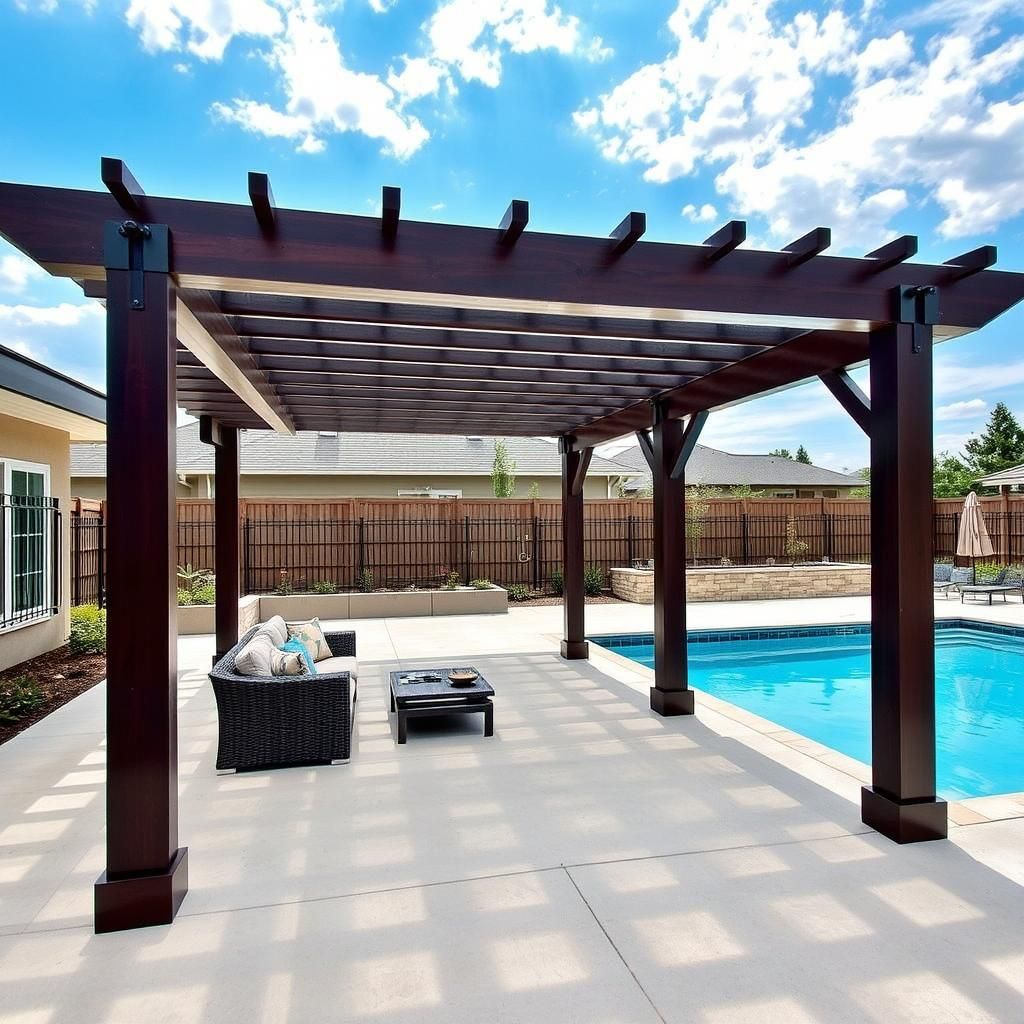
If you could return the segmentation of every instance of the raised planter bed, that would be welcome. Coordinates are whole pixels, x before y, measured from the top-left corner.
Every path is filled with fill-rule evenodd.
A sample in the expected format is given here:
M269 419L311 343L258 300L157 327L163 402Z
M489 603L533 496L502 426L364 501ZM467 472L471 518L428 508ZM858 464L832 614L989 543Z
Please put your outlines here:
M178 606L177 619L179 636L211 634L215 632L215 611L213 605ZM243 633L261 620L260 595L246 595L239 600L239 631Z

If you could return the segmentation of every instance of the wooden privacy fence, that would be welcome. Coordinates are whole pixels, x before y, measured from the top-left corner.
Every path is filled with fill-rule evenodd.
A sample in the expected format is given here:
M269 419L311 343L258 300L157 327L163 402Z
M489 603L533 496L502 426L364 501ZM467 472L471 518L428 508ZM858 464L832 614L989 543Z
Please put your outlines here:
M269 593L285 583L300 590L325 581L343 590L358 588L364 580L376 587L434 583L452 569L466 581L483 577L504 585L522 583L540 589L548 586L561 567L560 502L556 499L247 499L240 501L243 591ZM858 499L714 499L687 540L689 562L702 565L786 563L795 553L789 541L799 541L799 560L868 562L871 556L869 501ZM606 570L653 557L652 502L648 499L594 499L585 502L585 558ZM104 503L72 499L72 596L76 603L103 600ZM178 503L178 565L209 569L214 565L214 507L211 499L181 499ZM980 499L999 562L1024 559L1024 496ZM937 498L931 527L935 557L950 557L954 553L962 501Z

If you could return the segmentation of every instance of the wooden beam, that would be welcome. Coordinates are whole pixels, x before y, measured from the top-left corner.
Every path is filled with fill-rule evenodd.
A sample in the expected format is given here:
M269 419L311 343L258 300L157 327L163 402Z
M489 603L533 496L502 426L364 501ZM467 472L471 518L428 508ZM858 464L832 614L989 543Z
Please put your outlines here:
M382 381L365 381L361 384L332 386L303 385L278 386L278 392L288 405L310 399L326 399L343 402L364 399L385 399L390 402L406 402L417 406L456 403L488 407L494 402L504 402L529 408L550 408L563 410L590 409L600 408L611 411L629 404L629 399L611 395L564 394L533 390L517 390L511 394L488 389L483 391L433 387L421 390L402 387L393 387ZM179 381L178 395L200 396L211 392L197 381Z
M208 294L189 290L178 294L176 324L178 341L203 365L207 367L275 431L294 434L294 427L283 404L261 370L249 355L226 319Z
M930 325L900 324L872 333L870 358L872 407L871 477L872 562L882 569L873 574L871 593L871 673L872 785L862 789L862 817L865 823L900 843L945 838L947 831L946 803L936 799L935 650L933 594L930 587L933 551L931 530L923 527L932 515L932 339L915 351L914 330L930 334Z
M221 424L215 419L210 416L201 416L199 420L199 433L201 442L213 446L219 446L222 442ZM233 399L238 397L232 395Z
M676 480L683 480L685 467L697 443L708 418L709 414L707 410L691 414L683 431L678 455L676 461L671 470L671 479Z
M392 241L396 238L399 224L401 204L401 189L393 186L382 186L382 204L381 231L385 240Z
M613 258L617 258L629 250L646 233L646 214L638 211L632 211L612 231L610 237L612 241L609 254Z
M640 450L644 457L649 467L653 472L654 466L654 455L653 444L649 430L644 429L636 431L636 436Z
M145 192L122 160L109 157L101 157L101 180L123 210L133 216L144 216L145 211L144 202Z
M173 237L174 272L181 287L452 308L543 317L556 308L559 315L785 329L870 331L875 324L891 322L891 282L885 274L864 276L865 260L840 257L807 262L798 274L780 273L780 254L739 248L729 258L729 274L707 274L706 247L651 243L634 247L629 259L608 263L608 240L531 232L519 240L516 260L503 259L495 244L494 229L411 222L403 223L401 248L382 247L380 219L278 208L279 234L272 248L254 229L252 206L146 197L150 221L168 225ZM105 221L124 216L110 194L0 183L0 233L54 275L83 280L103 276L97 241ZM1024 296L1024 275L985 271L946 293L937 337L951 337L982 326ZM901 267L900 284L943 286L951 268L909 263Z
M499 225L499 245L506 247L512 247L521 236L529 221L529 205L527 201L514 199L507 209Z
M870 273L876 273L896 265L916 255L918 248L918 237L914 235L903 235L868 253L864 259L874 261L865 269Z
M831 245L831 232L829 228L818 227L783 248L784 252L788 253L787 267L791 269L801 265L809 261L815 256L826 250Z
M962 280L988 269L997 262L997 247L993 245L985 245L947 261L944 265L952 268L948 278L950 282Z
M583 495L585 480L593 455L593 448L586 449L580 453L581 459L575 460L575 470L571 482L571 491L574 496Z
M872 422L870 400L844 369L824 371L819 378L846 411L867 436L871 436Z
M736 249L746 239L747 225L745 221L734 220L729 222L706 239L703 244L708 250L704 258L706 263L715 263Z
M570 437L561 437L560 444L562 459L561 515L562 521L564 630L560 648L561 656L566 659L584 659L588 657L588 644L585 638L584 540L584 499L582 486L577 490L576 485L582 467L589 463L591 449L574 450Z
M268 174L249 171L248 176L248 194L258 223L263 233L268 236L272 236L276 232L275 213L275 203Z
M686 616L686 558L685 493L683 480L673 476L674 467L679 463L683 448L683 425L679 419L663 419L659 411L659 420L653 427L652 438L654 455L652 468L654 555L654 653L655 685L650 690L650 708L663 717L694 714L694 694L688 687Z

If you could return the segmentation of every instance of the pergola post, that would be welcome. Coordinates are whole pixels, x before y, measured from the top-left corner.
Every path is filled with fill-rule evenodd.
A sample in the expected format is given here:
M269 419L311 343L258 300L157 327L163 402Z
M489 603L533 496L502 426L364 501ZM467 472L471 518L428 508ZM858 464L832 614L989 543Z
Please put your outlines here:
M239 505L240 479L238 429L226 426L209 417L200 417L200 439L214 447L215 477L214 501L215 523L215 621L216 641L214 663L237 643L239 635L239 611L240 581L239 568L240 538Z
M100 933L171 922L187 890L187 850L178 846L177 769L177 635L175 583L176 516L175 285L170 275L167 227L126 222L107 222L105 252L107 293L108 623L107 650L107 801L106 868L95 885L95 928Z
M947 832L946 804L936 799L934 633L931 530L927 528L932 512L932 328L933 316L918 293L907 321L874 331L870 343L871 418L872 634L871 657L872 688L872 786L862 789L862 821L899 843L945 838Z
M561 657L568 659L584 659L588 657L588 644L585 639L584 540L584 482L592 455L592 448L574 451L571 438L561 438L562 471L561 507L562 511L564 635L561 643Z
M694 714L694 696L688 685L686 638L686 573L684 456L684 425L682 420L665 418L663 408L656 405L649 456L653 488L654 614L655 686L650 689L650 707L663 717Z

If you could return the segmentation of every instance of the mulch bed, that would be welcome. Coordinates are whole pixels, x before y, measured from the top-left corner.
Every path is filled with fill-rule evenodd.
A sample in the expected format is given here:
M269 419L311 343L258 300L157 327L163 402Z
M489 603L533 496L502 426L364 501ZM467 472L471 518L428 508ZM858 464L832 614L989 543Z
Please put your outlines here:
M12 724L0 723L0 745L104 679L106 674L106 655L81 654L77 655L70 653L70 647L66 645L0 672L0 679L4 679L27 675L35 679L45 697L45 702L33 713Z
M564 603L562 596L544 595L517 602L509 600L509 608L544 606L560 606ZM618 597L603 594L599 596L586 596L585 601L586 605L615 604L624 603Z

